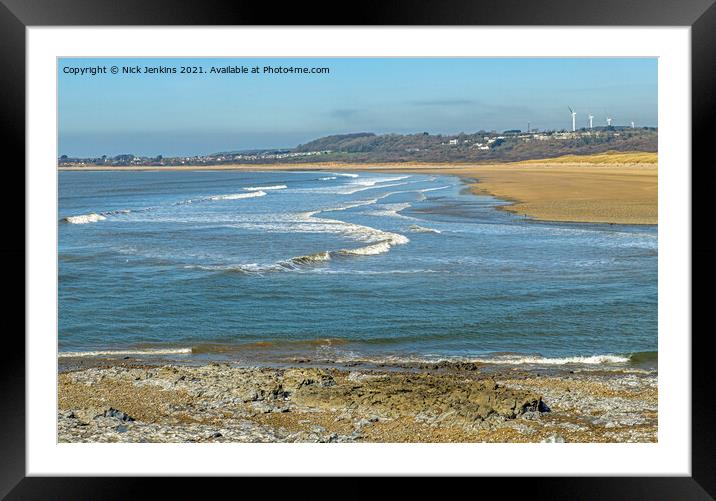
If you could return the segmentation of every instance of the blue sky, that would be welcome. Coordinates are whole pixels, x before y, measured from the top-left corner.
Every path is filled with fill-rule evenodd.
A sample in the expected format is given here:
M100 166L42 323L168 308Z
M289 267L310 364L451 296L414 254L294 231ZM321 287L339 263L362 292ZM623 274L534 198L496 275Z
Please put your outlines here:
M595 116L594 125L604 125L608 113L616 125L657 126L657 60L653 58L480 58L435 58L401 59L388 58L254 59L157 59L153 58L107 59L59 59L58 70L59 153L71 156L93 156L129 153L140 155L192 155L239 149L292 147L324 135L355 132L396 133L426 132L448 134L485 130L526 129L528 123L538 129L559 129L572 127L568 106L576 110L578 127L586 125L589 112ZM246 75L188 74L103 74L82 76L65 73L67 67L115 66L202 66L207 72L211 66L289 66L330 68L329 74L250 74Z

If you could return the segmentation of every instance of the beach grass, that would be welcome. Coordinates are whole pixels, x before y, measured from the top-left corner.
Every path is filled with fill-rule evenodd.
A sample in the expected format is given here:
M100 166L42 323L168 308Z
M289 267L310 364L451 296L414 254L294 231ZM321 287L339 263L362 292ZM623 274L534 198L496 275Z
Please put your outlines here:
M658 161L658 152L642 152L638 151L630 152L606 151L608 152L589 155L566 155L558 157L545 159L537 159L515 162L515 164L543 164L547 163L552 164L656 164Z

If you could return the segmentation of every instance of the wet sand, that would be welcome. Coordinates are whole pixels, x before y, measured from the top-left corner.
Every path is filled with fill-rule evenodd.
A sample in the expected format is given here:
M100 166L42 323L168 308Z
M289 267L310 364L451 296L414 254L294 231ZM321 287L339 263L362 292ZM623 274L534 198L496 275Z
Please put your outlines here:
M549 370L527 370L521 367L484 367L474 364L442 364L409 368L325 367L241 367L225 364L188 365L163 362L148 364L140 360L62 359L58 381L58 441L63 442L520 442L655 442L657 438L657 372L635 368L607 369L598 367Z
M93 167L61 168L61 170L243 170L249 171L272 170L310 170L403 172L456 175L478 181L470 184L474 193L486 193L514 203L500 208L534 219L552 221L624 224L658 224L658 170L656 153L635 152L602 154L581 157L569 156L545 160L532 160L524 162L492 164L438 164L401 163L364 165L335 163L293 164L151 167L123 167L105 168Z

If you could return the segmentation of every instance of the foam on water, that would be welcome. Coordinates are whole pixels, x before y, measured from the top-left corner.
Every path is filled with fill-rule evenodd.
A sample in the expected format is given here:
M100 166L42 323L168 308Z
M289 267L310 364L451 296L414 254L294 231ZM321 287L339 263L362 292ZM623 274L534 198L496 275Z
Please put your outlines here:
M432 233L439 234L442 232L439 230L421 226L419 225L412 225L408 228L410 232L421 233Z
M242 189L249 191L276 190L280 190L287 189L287 185L273 185L271 186L247 187L245 187Z
M73 216L69 216L64 219L67 223L74 224L87 224L102 221L107 219L104 215L96 213L90 213L88 214Z
M58 352L58 358L92 357L101 356L149 356L184 355L192 353L192 348L158 348L156 349L134 350L108 350L86 351L64 351Z
M363 247L352 249L343 249L338 252L342 255L352 255L361 256L376 255L388 252L391 248L391 243L388 241L385 241Z
M385 184L381 184L366 182L367 184L363 185L362 183L355 183L359 186L344 188L337 192L344 195L349 195L364 191L370 190L381 189L389 187L400 186L410 184L409 182L393 183Z
M407 219L415 219L415 218L407 216L400 214L400 212L409 208L412 206L410 203L397 203L393 204L383 204L379 206L374 210L367 212L368 215L377 216L381 216L398 218Z
M593 365L598 364L621 364L629 362L630 358L626 356L610 354L603 355L560 357L553 358L534 356L508 356L479 359L474 360L486 363L517 365L556 365L579 364Z
M207 199L213 201L220 200L233 200L251 198L266 196L268 194L264 191L252 191L248 193L238 193L222 195L212 196Z
M392 364L458 362L470 362L497 365L546 365L550 366L573 365L621 365L630 362L630 357L626 356L610 354L587 356L559 357L553 358L534 356L504 355L505 356L480 357L476 358L459 356L448 357L436 355L403 355L367 356L354 352L348 352L334 360L339 363L361 362L375 364Z

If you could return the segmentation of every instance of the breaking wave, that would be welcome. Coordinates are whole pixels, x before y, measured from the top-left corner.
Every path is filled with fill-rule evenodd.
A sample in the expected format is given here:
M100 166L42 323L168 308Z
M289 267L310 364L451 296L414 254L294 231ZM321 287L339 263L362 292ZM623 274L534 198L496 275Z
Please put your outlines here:
M343 249L338 252L342 255L375 255L385 253L389 251L392 245L389 242L385 241L363 247L352 249Z
M372 211L367 213L368 215L393 217L405 219L415 219L415 218L404 215L400 212L407 209L413 206L409 203L397 203L393 204L384 204Z
M441 232L440 230L424 227L417 225L412 225L408 228L410 232L421 233L431 233L440 234Z
M64 217L64 221L71 224L86 224L106 220L106 218L104 215L96 213L90 213L88 214L73 216Z
M397 182L408 178L411 176L399 176L395 177L378 178L359 180L352 183L339 191L340 194L354 194L363 191L384 188L409 184L408 182Z
M410 240L403 235L386 231L371 227L342 221L334 219L316 217L319 213L337 210L346 210L346 206L341 207L303 213L300 216L304 223L312 224L329 225L335 233L341 234L350 239L370 244L356 249L343 249L337 252L343 255L371 255L386 252L393 246L407 244ZM349 206L365 205L373 203L375 201L363 201ZM381 249L379 253L375 251Z
M261 274L269 272L288 271L298 270L305 266L315 265L330 260L334 257L363 256L377 255L388 252L393 246L402 245L409 243L409 239L403 235L385 231L370 227L333 219L315 217L318 213L346 209L344 207L313 211L297 214L296 224L309 225L308 231L315 225L314 231L326 231L342 235L347 238L368 244L355 248L342 249L333 251L328 250L306 255L298 256L268 264L250 263L235 265L188 265L187 268L200 269L209 271L228 272L237 272L249 274ZM374 203L371 201L364 201L359 204Z
M393 365L408 364L431 363L473 363L491 365L540 365L551 366L574 365L623 365L631 362L631 358L627 356L609 354L603 355L562 357L552 358L536 356L508 355L500 355L492 357L449 357L434 355L386 355L377 357L371 356L364 356L354 353L344 353L334 361L340 363L359 362L372 364ZM370 342L383 342L394 343L395 339L377 339Z
M417 190L417 191L421 193L425 193L428 192L441 190L449 188L451 186L444 186L440 187L428 188Z
M58 358L90 357L97 356L127 356L131 355L140 356L167 355L192 354L192 348L167 348L165 349L154 349L132 350L115 350L93 351L71 352L58 352Z
M322 262L327 261L331 259L331 252L327 251L307 255L295 257L290 259L290 262L300 265L303 264L310 264Z
M630 361L630 357L621 355L606 354L604 355L580 356L552 358L536 356L504 356L492 358L478 359L475 361L494 364L525 365L551 365L584 364L590 365L601 364L613 364L626 363Z
M270 186L250 187L244 187L243 189L247 191L252 191L273 190L279 190L286 189L288 185L274 185Z
M189 199L173 203L173 205L187 205L204 202L211 201L232 200L252 198L267 196L266 192L259 189L255 191L251 191L220 195L216 195L193 199Z
M370 205L377 203L378 199L372 199L368 200L365 200L347 203L340 205L341 206L325 209L319 212L329 212L342 211L350 209L361 206Z
M205 200L217 201L215 200L232 200L239 199L252 198L264 196L267 194L265 191L253 191L246 193L237 193L233 194L221 195L209 197Z
M155 207L146 207L148 208L135 209L131 210L129 209L113 210L96 213L92 213L74 216L68 216L60 220L72 224L86 224L106 220L108 216L123 215L131 213L146 212L155 209Z

